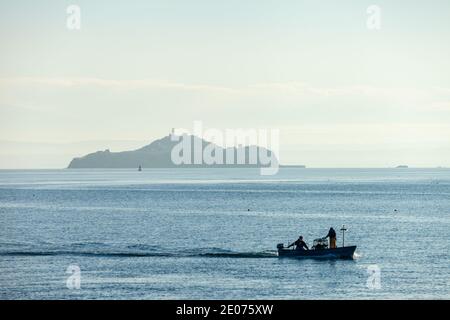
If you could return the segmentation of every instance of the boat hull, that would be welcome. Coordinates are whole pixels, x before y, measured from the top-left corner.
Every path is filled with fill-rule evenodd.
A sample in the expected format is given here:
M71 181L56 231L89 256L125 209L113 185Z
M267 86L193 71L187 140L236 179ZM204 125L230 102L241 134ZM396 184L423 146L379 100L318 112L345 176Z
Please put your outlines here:
M294 250L283 248L278 248L278 256L281 257L309 258L332 259L352 259L357 246L348 246L346 247L342 247L331 249L304 250Z

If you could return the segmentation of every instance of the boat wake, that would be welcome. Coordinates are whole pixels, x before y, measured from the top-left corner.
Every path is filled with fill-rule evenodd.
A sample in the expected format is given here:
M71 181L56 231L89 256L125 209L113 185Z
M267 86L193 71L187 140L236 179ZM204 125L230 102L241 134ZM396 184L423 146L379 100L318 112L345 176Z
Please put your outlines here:
M93 243L82 244L76 243L62 246L48 245L35 246L25 245L4 246L0 243L0 256L85 256L108 257L163 257L186 258L190 257L219 258L270 258L277 257L277 251L271 250L256 252L245 252L235 251L218 248L179 249L173 250L156 246L151 246L142 244L138 244L125 246L116 246Z

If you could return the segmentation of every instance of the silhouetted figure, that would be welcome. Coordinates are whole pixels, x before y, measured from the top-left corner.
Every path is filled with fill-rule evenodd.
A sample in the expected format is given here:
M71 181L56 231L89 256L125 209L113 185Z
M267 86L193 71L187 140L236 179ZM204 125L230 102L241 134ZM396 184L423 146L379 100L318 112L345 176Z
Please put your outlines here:
M335 230L331 227L326 237L324 237L324 239L329 238L329 247L332 248L336 248L336 234Z
M298 236L300 237L294 242L287 247L287 248L291 247L295 245L296 246L296 250L309 250L309 249L305 242L304 243L303 238L302 236Z

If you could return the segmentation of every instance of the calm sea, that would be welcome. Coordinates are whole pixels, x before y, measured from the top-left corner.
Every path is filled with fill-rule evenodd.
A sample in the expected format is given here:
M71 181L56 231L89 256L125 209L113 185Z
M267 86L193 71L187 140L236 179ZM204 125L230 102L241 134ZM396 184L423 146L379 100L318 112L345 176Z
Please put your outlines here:
M196 169L92 170L0 170L0 299L326 299L369 299L450 298L450 169L316 169L282 168L277 176L260 176L258 169ZM355 259L350 261L302 260L276 257L276 243L294 241L301 233L310 246L315 238L325 236L330 226L340 229L346 224L345 244L358 246ZM338 231L338 245L342 244L342 236Z

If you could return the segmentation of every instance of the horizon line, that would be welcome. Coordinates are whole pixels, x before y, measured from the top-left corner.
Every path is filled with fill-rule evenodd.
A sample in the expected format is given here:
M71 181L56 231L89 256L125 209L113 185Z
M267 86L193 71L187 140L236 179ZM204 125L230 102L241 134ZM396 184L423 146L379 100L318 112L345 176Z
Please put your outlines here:
M406 167L401 166L393 166L373 167L341 166L336 167L330 166L311 166L296 164L289 164L285 165L279 165L279 168L295 168L307 170L308 169L396 169L400 170L417 169L450 169L450 166L410 166L406 165ZM134 170L134 167L118 168L87 168L49 167L47 168L0 168L1 171L36 170L87 170ZM197 167L193 166L190 168L189 166L171 167L141 167L144 169L158 170L161 169L259 169L259 167L218 167L205 165L202 167Z

